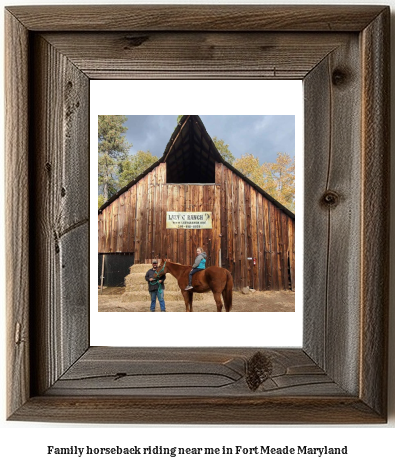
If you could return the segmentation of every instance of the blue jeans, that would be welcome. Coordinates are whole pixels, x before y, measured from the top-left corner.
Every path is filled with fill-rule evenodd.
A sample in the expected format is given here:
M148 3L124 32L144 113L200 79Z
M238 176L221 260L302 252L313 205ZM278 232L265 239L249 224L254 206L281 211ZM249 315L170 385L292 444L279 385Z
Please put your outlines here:
M194 268L190 271L189 276L189 285L192 285L192 278L193 274L194 274L199 271L204 270L200 268Z
M161 293L157 290L150 292L151 300L150 312L154 312L156 307L156 298L158 298L160 306L161 311L164 312L166 311L165 306L164 296L164 292L163 289Z

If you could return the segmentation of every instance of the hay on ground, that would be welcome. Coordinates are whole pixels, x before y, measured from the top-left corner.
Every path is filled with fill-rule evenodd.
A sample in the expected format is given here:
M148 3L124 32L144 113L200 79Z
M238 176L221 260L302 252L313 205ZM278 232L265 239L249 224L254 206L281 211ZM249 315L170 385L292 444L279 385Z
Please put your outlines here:
M126 292L121 296L120 301L123 302L138 302L145 301L150 302L151 299L148 291L143 292ZM168 292L166 289L164 297L165 302L170 301L184 301L181 291L177 292ZM198 293L193 294L193 302L197 302L207 300L206 294Z
M146 290L148 288L148 284L145 278L145 274L139 273L132 273L125 277L125 286L127 291L131 290L134 291ZM166 290L179 290L178 282L169 272L166 276L165 287Z
M136 264L130 267L130 274L125 277L125 293L120 297L121 302L129 302L150 301L150 295L148 291L148 284L145 278L145 273L153 266L150 264ZM178 281L169 273L166 274L165 289L165 301L184 301L181 291L178 285ZM207 298L206 295L213 295L210 293L203 294L201 293L194 293L193 298L193 302L197 301L202 301Z

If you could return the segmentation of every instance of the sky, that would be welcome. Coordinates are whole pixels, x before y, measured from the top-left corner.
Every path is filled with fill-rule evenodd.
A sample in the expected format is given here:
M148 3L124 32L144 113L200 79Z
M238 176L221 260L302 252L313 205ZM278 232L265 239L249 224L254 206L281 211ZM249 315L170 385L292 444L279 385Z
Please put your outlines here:
M295 117L291 115L264 115L260 116L254 115L249 116L235 115L216 116L212 115L199 115L209 135L225 141L235 158L240 158L243 154L250 153L259 159L260 164L275 161L278 153L286 153L292 157L295 157ZM126 134L128 141L134 145L129 152L133 154L140 150L149 151L158 158L162 157L165 148L177 124L177 115L171 115L128 115L125 125L128 129Z

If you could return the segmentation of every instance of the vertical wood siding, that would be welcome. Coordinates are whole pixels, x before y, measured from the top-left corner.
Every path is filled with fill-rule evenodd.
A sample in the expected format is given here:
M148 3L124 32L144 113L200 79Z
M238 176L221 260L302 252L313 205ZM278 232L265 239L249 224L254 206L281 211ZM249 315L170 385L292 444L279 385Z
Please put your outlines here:
M278 290L295 288L295 221L232 171L220 163L216 164L216 183L204 185L178 184L166 184L166 164L162 163L134 185L99 214L98 235L99 253L133 252L135 256L135 263L143 263L154 258L167 258L182 264L193 264L197 246L202 246L207 253L207 266L220 265L232 272L235 288L250 286L260 290ZM213 213L213 229L194 230L166 229L166 211L185 211L189 212L208 211Z

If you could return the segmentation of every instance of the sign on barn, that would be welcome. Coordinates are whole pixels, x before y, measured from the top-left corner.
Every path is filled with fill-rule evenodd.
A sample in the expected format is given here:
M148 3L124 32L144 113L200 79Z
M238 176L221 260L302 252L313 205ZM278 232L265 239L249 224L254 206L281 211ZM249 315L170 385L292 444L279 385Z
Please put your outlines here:
M185 229L189 230L198 229L212 229L212 212L169 212L168 210L166 218L166 229Z

